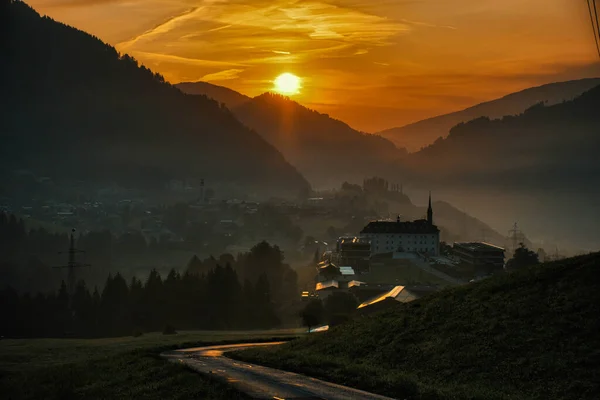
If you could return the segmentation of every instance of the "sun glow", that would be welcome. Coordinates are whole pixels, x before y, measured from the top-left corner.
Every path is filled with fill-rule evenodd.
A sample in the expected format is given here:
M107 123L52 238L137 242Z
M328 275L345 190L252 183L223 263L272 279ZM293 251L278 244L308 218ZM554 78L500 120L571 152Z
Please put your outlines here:
M282 94L291 95L299 93L301 86L301 79L297 76L293 74L289 73L283 73L277 77L274 81L274 90Z

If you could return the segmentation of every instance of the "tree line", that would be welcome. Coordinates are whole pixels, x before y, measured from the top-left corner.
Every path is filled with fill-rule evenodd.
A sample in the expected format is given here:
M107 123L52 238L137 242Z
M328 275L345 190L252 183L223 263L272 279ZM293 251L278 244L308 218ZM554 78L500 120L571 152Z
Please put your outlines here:
M0 311L3 321L0 331L0 335L7 337L97 337L126 335L161 330L171 326L177 329L268 329L280 325L283 319L292 315L298 316L299 298L295 272L283 262L283 254L277 247L261 241L248 253L239 255L237 259L229 255L220 256L219 261L213 258L202 261L196 257L191 260L185 272L180 273L173 269L164 279L157 270L152 270L144 281L133 276L128 282L121 273L109 274L102 289L88 287L83 279L78 282L72 293L68 292L67 285L63 281L58 291L33 295L28 293L21 294L9 286L0 292Z

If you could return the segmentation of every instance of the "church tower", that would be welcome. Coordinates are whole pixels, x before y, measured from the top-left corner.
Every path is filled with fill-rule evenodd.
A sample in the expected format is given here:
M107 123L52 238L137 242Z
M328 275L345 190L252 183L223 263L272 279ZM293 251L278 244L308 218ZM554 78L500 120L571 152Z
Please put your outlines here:
M427 211L427 220L429 224L429 225L433 225L433 214L431 202L431 192L429 192L429 203Z

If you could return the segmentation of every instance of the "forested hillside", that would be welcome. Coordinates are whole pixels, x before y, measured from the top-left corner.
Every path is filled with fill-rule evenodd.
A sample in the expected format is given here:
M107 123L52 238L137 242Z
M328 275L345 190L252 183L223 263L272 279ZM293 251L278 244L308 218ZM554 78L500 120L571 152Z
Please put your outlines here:
M22 1L0 0L0 63L2 70L0 77L0 157L3 174L15 170L26 170L58 180L78 179L102 182L108 181L136 187L162 188L167 180L202 177L217 182L255 190L262 193L295 195L309 186L302 176L286 162L279 152L255 133L245 127L215 101L203 96L188 96L164 81L161 76L140 65L128 55L120 55L114 48L83 32L39 15Z
M502 185L506 188L517 188L525 190L534 190L554 188L587 189L593 187L600 170L597 151L600 146L600 87L595 87L574 100L549 106L537 104L518 116L508 116L494 120L484 117L460 124L452 128L447 138L438 140L431 145L405 159L405 165L421 179L459 185Z
M212 84L207 82L197 81L199 82L182 82L174 85L184 93L195 95L204 95L226 105L230 110L246 102L251 100L251 98L226 87Z
M233 112L243 123L257 131L269 142L279 149L289 162L297 168L311 183L320 187L333 187L344 181L361 182L365 176L389 176L395 162L406 154L405 150L396 148L393 143L379 136L358 132L343 122L309 109L286 97L270 93L265 93L235 108Z
M481 117L498 118L508 115L517 115L533 105L542 102L548 105L553 105L564 101L571 100L594 87L600 85L600 78L593 78L553 83L526 89L522 91L510 94L501 98L478 104L463 110L426 119L406 126L388 129L377 133L390 140L400 147L406 147L410 152L414 152L432 143L438 138L447 136L451 128L457 124Z

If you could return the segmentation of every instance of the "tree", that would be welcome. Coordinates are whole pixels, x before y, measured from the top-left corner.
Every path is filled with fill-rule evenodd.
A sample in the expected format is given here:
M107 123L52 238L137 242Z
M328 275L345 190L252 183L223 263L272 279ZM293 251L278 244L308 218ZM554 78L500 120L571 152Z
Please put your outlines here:
M324 309L321 300L317 299L311 299L300 313L303 323L307 328L310 333L311 328L314 327L323 322L324 318Z
M534 252L528 249L524 244L525 243L520 243L518 248L515 251L512 259L507 262L506 267L507 270L514 270L535 265L539 264L538 255Z
M259 327L264 329L273 328L279 324L279 320L275 313L274 306L271 299L271 291L269 282L267 277L264 273L259 276L254 289L254 298L253 305L256 311L256 321L253 322L254 327Z
M335 325L348 319L349 315L353 313L358 306L358 303L356 297L350 293L336 292L326 298L324 304L324 309L327 320L330 325Z
M80 280L77 284L72 299L72 306L71 306L73 318L73 327L76 334L81 335L94 334L95 316L95 311L92 296L88 290L84 281Z
M71 316L69 304L69 295L65 281L63 279L55 301L54 313L55 313L56 328L60 334L65 334L70 328Z

